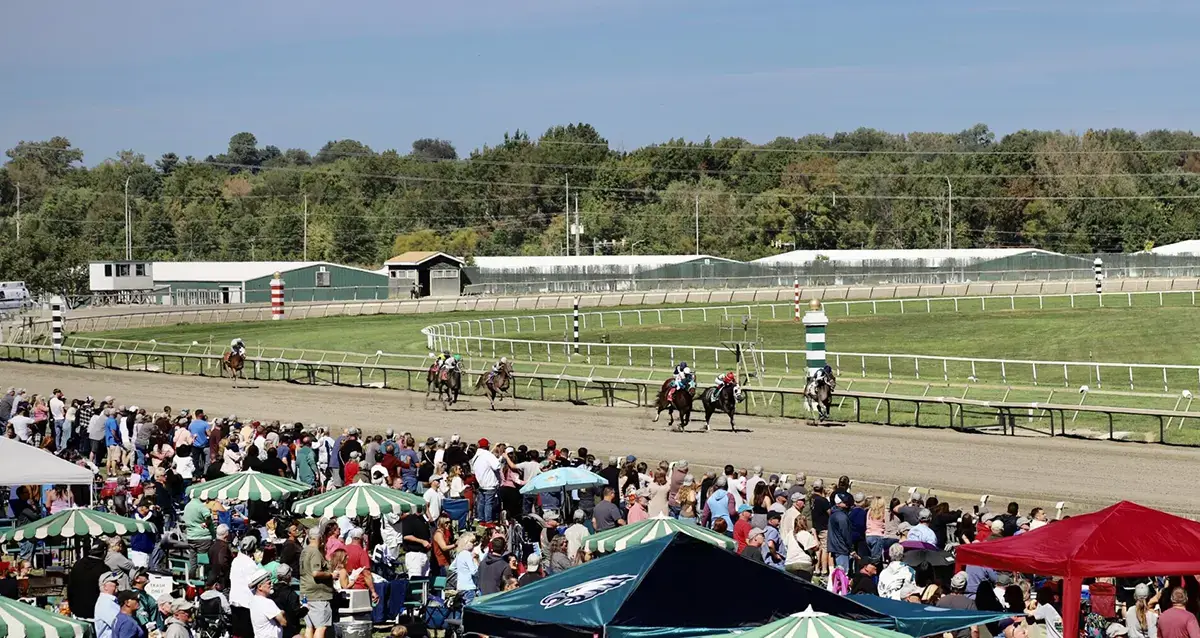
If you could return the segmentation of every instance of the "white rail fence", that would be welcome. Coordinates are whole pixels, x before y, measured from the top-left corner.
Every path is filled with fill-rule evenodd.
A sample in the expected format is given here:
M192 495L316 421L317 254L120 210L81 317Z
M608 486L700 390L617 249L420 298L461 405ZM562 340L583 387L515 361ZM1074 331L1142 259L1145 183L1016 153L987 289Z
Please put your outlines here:
M838 374L878 378L981 382L1023 385L1095 386L1162 387L1162 392L1200 388L1200 366L1187 365L1009 359L830 351L829 357ZM447 349L481 357L513 356L530 361L559 361L633 366L664 367L686 358L698 371L731 369L736 363L736 355L729 347L674 344L580 342L580 354L573 354L570 341L572 314L544 314L443 322L423 328L431 350ZM1067 308L1196 306L1196 290L1094 294L1023 295L843 301L825 301L824 308L831 317L906 313L966 312L1063 309ZM785 304L753 304L705 307L590 311L580 314L583 330L642 325L678 325L741 317L782 320L792 316L793 303ZM798 373L803 374L806 359L804 349L757 349L768 375ZM562 340L543 338L548 333L562 333ZM531 338L505 336L513 334L529 334Z
M669 304L767 304L792 301L794 289L790 286L760 289L664 291L582 294L545 294L514 297L471 296L441 299L344 301L288 304L287 319L300 319L387 314L418 314L459 311L483 312L569 310L578 296L581 307L658 306ZM800 291L803 299L819 298L826 301L919 299L924 298L978 296L1093 294L1091 281L1048 281L1044 282L986 282L955 284L848 286L803 286ZM159 309L163 306L136 306L125 312L113 307L79 310L67 313L69 333L110 331L182 324L270 321L270 306L261 304ZM1106 282L1106 293L1183 292L1200 290L1200 278L1177 277L1166 279L1123 279ZM49 334L49 316L27 323L0 324L6 343L32 342Z

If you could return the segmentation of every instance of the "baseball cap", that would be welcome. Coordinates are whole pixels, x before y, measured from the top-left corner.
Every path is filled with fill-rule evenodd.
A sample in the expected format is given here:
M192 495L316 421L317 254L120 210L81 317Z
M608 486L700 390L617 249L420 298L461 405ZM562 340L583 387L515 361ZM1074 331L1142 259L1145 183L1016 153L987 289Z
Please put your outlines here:
M932 516L931 511L923 507L918 513L918 521L930 521Z
M755 538L757 536L761 536L765 535L765 531L761 528L755 528L750 531L748 535L747 540Z
M547 441L546 446L547 448L552 449L556 448L557 444L555 440L551 439Z
M766 516L768 521L773 520L778 520L782 518L782 513L776 510L770 510Z
M635 455L629 455L625 457L626 464L627 463L633 463L637 460Z
M155 601L156 605L160 605L168 603L173 603L174 597L169 593L164 593L156 598Z
M191 610L195 607L193 603L185 599L173 599L171 602L171 613L177 613Z
M102 586L107 583L111 582L116 583L120 581L121 572L117 571L108 571L101 575L99 579L99 586Z
M964 589L967 587L968 579L966 572L957 572L952 578L950 584L953 589Z
M451 443L456 443L460 442L461 438L459 434L455 433L451 438Z
M834 497L835 504L849 504L846 496L842 493L837 493Z
M787 492L780 488L778 488L774 490L773 496L775 497L786 496Z
M746 504L743 504L737 507L737 513L741 513L749 511L753 511L752 507Z
M123 606L126 602L138 600L139 593L132 590L119 591L116 596L118 605Z
M529 570L535 570L539 568L540 564L540 556L537 554L530 554L527 559L527 566Z
M481 438L478 442L478 447L482 448L486 448L489 447L489 443L490 443L487 438Z
M1020 527L1026 526L1031 524L1031 519L1027 517L1019 517L1016 521L1017 526Z
M858 492L853 495L854 503L856 504L860 504L864 502L866 497L863 492Z

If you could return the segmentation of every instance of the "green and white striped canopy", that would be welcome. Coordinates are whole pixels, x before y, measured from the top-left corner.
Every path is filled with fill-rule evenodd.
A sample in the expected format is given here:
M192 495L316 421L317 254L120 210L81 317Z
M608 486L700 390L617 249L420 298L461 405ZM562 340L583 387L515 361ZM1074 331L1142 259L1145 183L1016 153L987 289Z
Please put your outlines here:
M292 511L305 516L333 518L343 516L367 516L376 517L386 513L424 511L425 503L423 498L395 489L363 483L354 484L297 501L292 507Z
M279 476L252 471L244 471L231 474L221 478L192 485L186 491L190 497L205 499L248 501L267 501L280 500L289 495L300 494L310 491L312 487L304 483Z
M711 636L708 638L891 638L911 638L905 634L817 612L810 606L807 610L759 627L747 630Z
M15 600L0 597L0 638L90 638L95 636L94 628L91 624L60 616Z
M155 532L155 527L152 523L84 508L72 508L0 534L0 542L55 538L122 536L143 532Z
M664 516L659 516L632 524L615 528L587 536L583 541L583 547L593 553L601 553L619 551L638 545L678 532L726 549L732 550L736 548L736 542L731 538L694 523L684 522Z

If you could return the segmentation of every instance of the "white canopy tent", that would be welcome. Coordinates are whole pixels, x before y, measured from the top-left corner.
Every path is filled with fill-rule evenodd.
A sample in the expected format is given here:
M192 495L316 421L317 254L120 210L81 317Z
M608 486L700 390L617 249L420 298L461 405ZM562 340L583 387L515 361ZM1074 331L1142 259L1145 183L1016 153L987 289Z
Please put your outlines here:
M79 485L92 485L94 475L90 470L59 458L48 452L40 450L12 439L0 437L0 485L44 485L48 484Z

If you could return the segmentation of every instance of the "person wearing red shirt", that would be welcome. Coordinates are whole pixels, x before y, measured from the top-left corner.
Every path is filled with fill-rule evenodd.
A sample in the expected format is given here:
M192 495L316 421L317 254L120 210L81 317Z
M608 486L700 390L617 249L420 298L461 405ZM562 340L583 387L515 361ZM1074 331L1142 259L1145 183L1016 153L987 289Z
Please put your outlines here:
M363 530L359 528L353 528L348 535L344 549L347 555L346 570L352 575L356 569L363 569L350 585L350 589L367 589L370 593L373 605L379 601L373 583L373 577L370 571L370 558L364 547L365 542Z
M749 534L753 528L751 521L753 513L753 508L746 504L742 504L737 508L738 518L734 525L733 532L733 537L737 545L737 552L740 553L747 545Z
M351 485L360 472L359 453L355 451L350 453L350 460L345 464L344 471L344 485Z
M1159 638L1200 638L1200 626L1195 615L1189 612L1186 607L1188 600L1187 592L1181 587L1173 589L1170 597L1171 607L1159 615L1157 629Z

